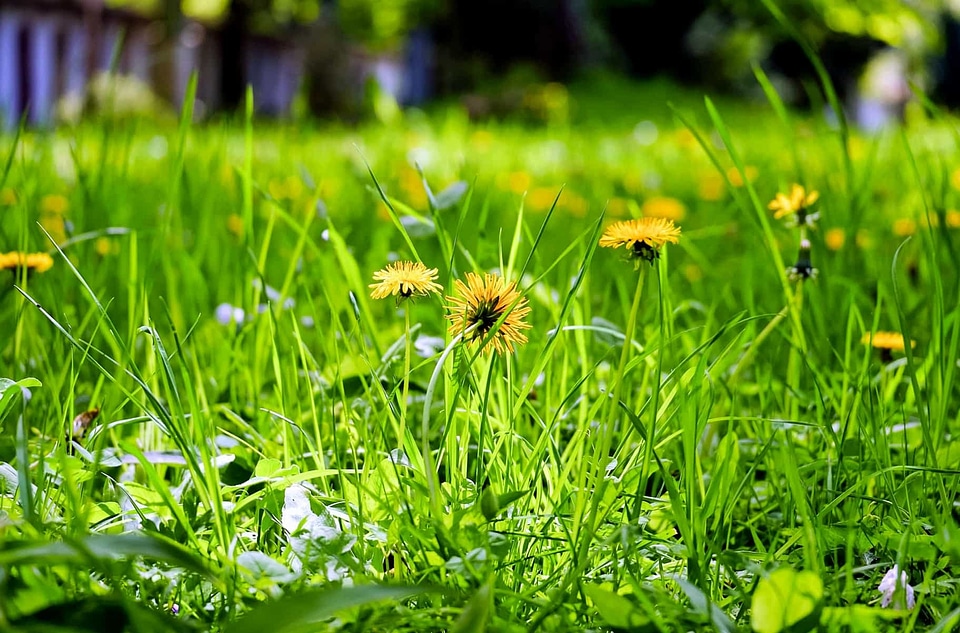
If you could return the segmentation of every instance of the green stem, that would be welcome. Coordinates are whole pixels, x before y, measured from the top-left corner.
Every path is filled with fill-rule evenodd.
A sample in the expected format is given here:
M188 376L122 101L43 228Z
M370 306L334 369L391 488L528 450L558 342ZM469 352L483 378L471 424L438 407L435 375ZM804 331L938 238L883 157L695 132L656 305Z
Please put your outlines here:
M402 382L402 397L400 409L400 426L397 440L398 450L398 454L403 454L406 441L406 427L408 404L409 382L411 370L411 363L412 347L410 317L410 306L406 305L404 310L405 324L405 354L403 375Z

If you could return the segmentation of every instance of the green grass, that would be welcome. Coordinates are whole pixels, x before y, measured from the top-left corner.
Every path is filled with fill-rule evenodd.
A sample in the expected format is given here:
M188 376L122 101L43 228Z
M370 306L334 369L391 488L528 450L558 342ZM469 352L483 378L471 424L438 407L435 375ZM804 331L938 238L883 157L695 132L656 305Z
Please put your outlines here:
M30 393L0 381L0 626L23 630L129 630L560 631L573 630L718 631L948 631L957 624L959 441L957 219L959 154L954 121L914 115L910 128L843 140L825 122L767 105L699 101L656 84L648 91L605 83L574 87L568 110L544 123L472 123L456 108L408 114L402 123L354 128L281 126L252 120L161 128L146 122L106 123L0 139L0 251L49 251L56 263L44 274L7 274L0 284L0 377L24 382ZM369 298L372 274L394 258L423 260L449 292L465 272L498 270L517 283L531 306L529 341L511 355L490 355L450 342L442 296L398 304ZM683 237L641 274L621 253L597 247L600 233L609 223L681 203ZM799 249L798 231L774 220L766 204L795 181L820 192L820 223L808 233L818 277L801 285L784 275ZM907 572L918 602L912 610L881 608L877 586L894 563ZM884 354L860 342L872 330L897 330L917 345ZM101 410L82 438L70 439L76 415ZM241 322L219 323L220 304L242 310ZM620 95L617 116L598 107Z

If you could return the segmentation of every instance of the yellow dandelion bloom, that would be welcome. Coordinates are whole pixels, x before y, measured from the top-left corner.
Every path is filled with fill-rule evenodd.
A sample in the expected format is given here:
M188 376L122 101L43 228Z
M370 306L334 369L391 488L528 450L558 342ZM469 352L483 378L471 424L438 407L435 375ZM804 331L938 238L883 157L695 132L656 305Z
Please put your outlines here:
M627 199L620 197L612 197L607 201L606 211L607 215L618 217L623 217L629 215L630 203Z
M607 227L599 242L600 247L615 248L624 247L631 251L632 256L652 263L659 257L661 248L667 243L678 243L681 231L680 227L675 226L672 220L661 218L642 217L638 219L617 222Z
M242 238L244 231L244 222L242 217L237 214L230 214L227 219L226 224L227 230L237 238Z
M64 215L69 209L69 201L65 196L58 194L53 194L42 197L40 204L40 210L44 213L56 215Z
M584 217L589 207L589 202L583 197L573 192L566 192L560 197L559 206L565 211L576 217Z
M17 203L17 194L13 189L9 188L5 188L2 190L0 190L0 206L11 206Z
M510 174L507 179L507 188L511 191L518 194L523 193L529 189L532 182L532 177L526 172L522 171L518 171Z
M487 149L491 144L494 139L493 135L488 130L477 130L470 136L470 141L471 145L479 149Z
M950 182L953 188L960 191L960 168L956 168L951 174L950 178Z
M105 257L119 253L119 245L113 240L107 237L99 237L94 243L94 251L101 257Z
M40 217L40 224L43 228L57 244L63 244L68 240L67 225L65 220L62 215L47 214Z
M960 228L960 211L951 209L946 212L945 217L945 223L947 227L952 228Z
M48 253L35 253L9 252L5 254L0 253L0 270L17 270L25 267L29 271L35 271L39 273L47 272L53 265L53 259Z
M893 232L896 236L905 237L912 235L916 232L916 223L914 220L907 218L899 218L893 222Z
M710 173L701 178L698 187L698 195L702 200L709 201L717 201L722 198L724 190L724 182L720 174Z
M466 283L460 280L455 283L457 296L448 296L448 318L451 322L449 332L451 336L464 335L468 342L477 343L486 338L496 324L501 323L483 349L484 352L494 350L499 353L512 352L516 346L523 344L528 340L522 331L532 326L524 320L531 310L526 299L520 297L514 282L509 282L499 275L489 273L482 277L469 271L466 275Z
M648 198L642 205L642 212L644 216L663 218L674 221L683 220L686 210L682 202L672 197L660 196Z
M841 250L845 242L845 231L841 228L832 228L825 232L824 239L825 243L828 249L835 251Z
M900 332L878 331L876 332L868 332L864 334L861 340L861 344L868 344L875 348L883 350L900 351L905 351L905 340ZM910 341L911 349L916 346L915 341Z
M538 187L529 192L525 200L525 204L531 211L538 212L544 212L550 209L557 197L560 188Z
M414 296L424 296L442 291L442 287L434 281L438 275L437 269L428 269L422 263L403 261L389 264L384 268L374 273L373 277L378 283L370 284L372 299L383 299L391 295L396 296L398 301Z
M727 170L727 177L734 187L743 187L745 183L744 178L744 174L746 177L746 181L753 183L759 174L758 169L754 166L748 165L744 167L744 172L743 176L735 166Z
M798 214L804 211L815 203L819 197L819 192L811 190L808 194L803 186L796 183L792 185L789 196L782 193L777 193L776 197L768 204L768 208L774 212L774 218L779 219L794 214Z

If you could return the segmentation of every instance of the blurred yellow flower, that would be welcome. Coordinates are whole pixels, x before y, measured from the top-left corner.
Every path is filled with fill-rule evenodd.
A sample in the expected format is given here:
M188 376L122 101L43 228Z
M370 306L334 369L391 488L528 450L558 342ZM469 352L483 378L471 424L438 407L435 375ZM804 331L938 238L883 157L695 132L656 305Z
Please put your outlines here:
M507 188L514 193L521 194L528 190L532 182L531 176L526 171L517 171L509 174L507 181Z
M727 177L734 187L741 187L745 184L743 176L736 167L732 167L727 170ZM744 174L748 182L754 182L759 174L758 169L752 165L746 165L744 168Z
M228 216L226 223L227 230L237 238L242 238L244 231L244 223L243 219L240 215L233 213Z
M855 161L861 160L865 156L866 150L863 140L859 137L851 136L849 139L848 146L851 159Z
M17 196L15 191L11 188L5 188L0 191L0 206L11 206L17 203Z
M861 339L861 344L868 344L878 349L897 351L905 351L905 341L901 333L897 332L881 331L876 332L866 332ZM916 341L910 341L911 349L916 346Z
M559 204L562 209L577 217L584 217L589 207L589 202L583 197L571 191L565 191L561 197Z
M413 208L422 209L427 208L429 200L421 176L415 169L409 167L405 167L400 171L399 178L400 189L404 192L404 202Z
M960 166L951 173L950 178L950 182L952 187L957 190L960 190Z
M700 179L698 187L698 195L702 200L709 201L717 201L722 198L724 190L724 183L723 178L718 174L714 173L710 173L705 175Z
M542 212L546 211L551 207L559 192L559 188L541 187L536 187L527 194L525 202L526 206L532 211L537 212ZM568 194L561 194L561 200Z
M63 244L68 238L65 219L60 215L47 214L42 216L39 221L41 226L50 236L53 241L59 245Z
M105 237L99 237L94 243L94 251L101 257L106 257L110 255L116 255L119 251L119 245L116 241L104 236Z
M824 239L825 243L828 249L835 251L840 250L843 246L845 242L845 231L841 228L832 228L825 232Z
M629 215L629 202L627 199L620 197L613 197L608 200L606 208L606 213L613 217L623 217Z
M677 144L681 147L688 149L693 148L698 146L698 143L694 134L686 127L678 129L675 135Z
M906 237L912 235L916 232L916 223L914 220L907 218L900 218L895 220L892 227L894 235L901 237Z
M684 205L678 200L671 197L659 196L649 198L643 203L642 210L644 216L663 218L670 220L677 221L684 219L686 210Z
M16 270L23 268L40 273L47 272L53 265L53 259L48 253L35 253L9 252L4 254L0 252L0 270Z
M40 209L42 213L58 215L64 215L69 209L69 202L67 198L60 194L50 194L42 197L40 204Z
M952 228L960 228L960 211L951 209L946 212L945 217L945 223L947 227Z
M299 177L293 176L289 176L284 179L272 179L268 184L268 191L273 198L277 200L296 200L303 194L303 184Z
M775 198L768 205L769 209L775 211L774 218L779 219L807 208L816 202L819 197L819 192L812 190L807 193L803 186L796 183L792 185L789 196L782 193L777 193Z
M482 150L488 148L494 139L493 135L488 130L475 130L470 137L470 142L474 147Z

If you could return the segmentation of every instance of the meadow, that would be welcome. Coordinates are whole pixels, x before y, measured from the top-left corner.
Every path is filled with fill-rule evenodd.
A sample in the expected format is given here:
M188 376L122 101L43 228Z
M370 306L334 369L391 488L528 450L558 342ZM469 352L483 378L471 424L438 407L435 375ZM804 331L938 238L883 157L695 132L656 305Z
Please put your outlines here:
M956 121L929 105L911 103L906 123L868 136L819 114L789 111L759 74L768 100L752 103L707 98L666 85L542 86L515 117L475 122L456 104L355 127L264 122L250 116L194 124L188 107L177 126L129 119L0 136L0 404L0 629L24 631L757 631L950 631L960 622L958 495L960 152ZM425 265L412 281L395 270L374 274L402 261Z

